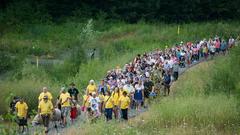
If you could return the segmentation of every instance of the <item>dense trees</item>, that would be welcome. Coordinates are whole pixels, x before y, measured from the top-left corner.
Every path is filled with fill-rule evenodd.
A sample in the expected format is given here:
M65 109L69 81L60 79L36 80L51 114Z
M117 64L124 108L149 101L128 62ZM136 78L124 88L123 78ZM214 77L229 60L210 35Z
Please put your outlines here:
M150 21L164 21L169 22L190 21L194 21L226 19L238 19L240 16L240 1L238 0L173 0L7 0L0 0L0 6L2 14L1 21L4 21L12 23L17 23L13 21L27 21L33 22L37 20L40 21L46 21L48 20L57 21L62 18L66 17L73 16L77 18L95 17L99 17L99 16L107 18L124 20L130 22L135 22L142 19Z

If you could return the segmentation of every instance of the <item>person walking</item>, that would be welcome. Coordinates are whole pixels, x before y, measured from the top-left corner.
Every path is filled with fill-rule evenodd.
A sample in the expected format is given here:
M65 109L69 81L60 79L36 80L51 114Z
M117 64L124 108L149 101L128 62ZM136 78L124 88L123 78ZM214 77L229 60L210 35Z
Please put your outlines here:
M163 78L164 82L164 96L169 95L170 91L171 75L168 73L169 72L165 73Z
M224 56L226 53L227 47L227 43L223 38L220 46L221 51L223 54Z
M61 104L61 111L63 119L62 123L62 127L65 127L67 124L67 120L70 116L69 112L70 113L71 106L70 102L71 104L71 97L69 93L67 91L66 93L65 87L62 87L61 89L61 93L59 99L59 100Z
M92 121L95 121L97 117L98 118L100 115L100 100L96 93L94 91L92 94L92 98L91 96L89 100L90 105L90 109L91 109L90 113L90 117L92 117Z
M91 92L92 95L93 92L97 93L97 86L95 84L94 80L90 80L89 83L89 84L86 89L87 93L88 96Z
M154 91L154 84L150 79L149 77L146 77L145 81L143 85L144 85L144 107L146 108L148 105L150 101L149 98L150 93L153 91Z
M76 86L73 82L72 84L71 82L70 87L68 90L69 95L70 93L71 98L77 101L78 101L79 97L78 98L79 91L76 87Z
M179 64L176 62L174 62L173 67L173 76L175 81L178 80L179 72Z
M105 115L107 121L111 120L112 119L112 115L114 103L113 99L110 92L108 91L107 90L106 95L104 98L104 101Z
M28 124L27 126L27 118L28 106L24 100L23 98L19 98L21 99L16 103L15 108L15 109L17 116L17 120L19 127L19 132L20 130L22 134L23 133L25 132L25 125L27 129Z
M53 111L53 106L52 102L48 99L48 96L44 96L43 98L44 99L40 101L38 107L38 113L40 116L42 120L45 130L45 134L48 134L49 128L48 130L49 125L50 117Z
M42 91L39 96L38 99L39 99L39 103L43 98L43 97L47 96L48 98L48 100L52 101L53 98L51 93L49 92L47 87L43 87Z
M119 100L121 93L120 95L120 91L118 87L115 87L114 91L112 92L113 104L114 102L113 106L114 104L113 110L115 119L118 119L119 115L119 110L118 106Z
M136 85L135 86L134 100L136 104L136 109L139 113L140 112L141 106L144 99L144 87L142 83L142 81L138 81Z
M123 95L119 100L119 106L121 110L122 119L124 120L128 120L128 109L130 105L130 99L127 95L127 92L125 91L124 90Z

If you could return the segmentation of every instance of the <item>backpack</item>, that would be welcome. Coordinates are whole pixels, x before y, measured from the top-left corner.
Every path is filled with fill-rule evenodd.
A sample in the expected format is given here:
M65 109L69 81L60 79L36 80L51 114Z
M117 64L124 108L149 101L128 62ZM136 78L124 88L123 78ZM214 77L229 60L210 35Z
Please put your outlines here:
M171 80L171 76L169 75L165 75L164 80L164 81L166 84L170 84Z

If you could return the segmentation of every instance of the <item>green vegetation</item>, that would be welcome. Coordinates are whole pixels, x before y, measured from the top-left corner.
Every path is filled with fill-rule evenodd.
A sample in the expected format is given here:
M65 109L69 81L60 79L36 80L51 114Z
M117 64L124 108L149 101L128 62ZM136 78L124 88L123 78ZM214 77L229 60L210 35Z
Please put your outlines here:
M25 98L29 106L30 114L34 114L37 106L37 98L43 86L47 86L55 99L59 93L60 88L74 82L80 90L82 95L87 84L90 79L99 80L105 75L107 71L131 61L137 54L152 51L153 49L169 47L181 41L195 41L216 36L217 35L224 38L239 37L240 27L239 19L240 15L239 0L201 0L196 1L180 0L113 0L109 1L85 0L37 0L0 0L0 104L0 119L11 121L15 118L8 114L8 105L13 96L17 95ZM149 111L132 120L128 124L112 122L108 124L101 120L93 125L85 124L80 126L81 133L86 134L181 134L239 134L239 118L240 89L239 73L240 65L240 50L238 46L226 57L220 57L215 60L204 63L190 70L175 83L172 89L174 94L169 97L157 99ZM95 59L90 59L90 53L96 48ZM14 134L12 130L8 131L13 123L9 123L6 134ZM77 128L73 128L67 133L71 134L79 132ZM176 33L180 25L180 35ZM40 63L37 68L37 61Z
M86 18L92 17L97 18L102 18L110 20L122 20L130 22L138 22L139 20L156 21L174 22L199 21L207 20L232 19L239 19L240 12L239 8L240 2L237 0L233 0L229 1L225 0L203 0L199 1L179 0L147 0L121 0L123 1L115 0L108 1L102 0L81 0L83 1L75 0L43 0L39 1L33 0L2 0L0 3L0 10L2 10L2 15L0 15L0 22L7 24L13 25L17 25L25 23L39 23L52 21L56 22L60 22L67 19L73 19L82 20Z
M107 123L100 121L95 124L88 124L80 125L80 128L71 128L68 133L71 134L77 133L92 134L170 134L182 134L225 134L223 135L237 134L240 132L239 124L240 120L239 101L239 84L240 80L238 76L240 68L237 66L232 66L232 62L234 65L239 62L240 52L240 47L236 47L227 57L221 56L213 60L199 64L199 65L189 70L173 85L172 90L173 92L171 96L157 99L155 101L150 108L150 110L131 120L127 123L114 123L116 122ZM224 76L222 75L227 75L231 78L237 78L230 84L226 83L224 79L217 79ZM231 92L230 94L224 89L231 88ZM233 62L232 60L238 60Z
M6 101L11 94L25 97L29 105L31 110L36 108L37 100L35 100L40 92L43 86L48 86L55 98L59 92L60 87L73 81L82 92L90 79L100 80L105 74L107 71L117 66L117 65L121 66L132 59L138 53L147 52L154 49L172 45L181 41L195 41L204 38L208 38L217 35L225 37L233 36L236 37L240 30L238 28L240 22L233 22L229 23L225 22L197 23L185 24L180 26L180 35L177 35L177 25L171 24L152 24L141 22L137 24L115 23L104 23L99 20L93 21L89 20L87 23L83 24L75 22L67 22L59 25L53 24L49 24L29 25L20 27L20 31L11 30L5 31L3 36L0 37L0 45L3 52L14 55L8 58L17 60L13 64L12 60L7 61L13 66L8 75L0 81L1 97L1 113L6 112L8 105ZM33 46L40 51L34 51L36 55L41 55L40 59L56 59L63 62L50 65L40 65L38 69L25 60L33 57L31 50ZM89 60L87 52L95 47L98 54L94 60ZM34 29L36 33L34 34ZM3 59L4 61L8 59Z
M180 35L177 35L177 25L171 24L151 24L141 22L137 24L115 23L104 24L96 20L82 24L75 22L64 23L59 25L53 24L43 24L39 25L44 29L34 36L29 31L38 25L22 26L20 31L9 30L0 38L2 51L9 54L3 56L16 61L14 62L6 58L2 60L14 65L11 69L5 67L8 74L6 78L0 80L1 97L0 101L1 113L6 113L9 101L13 94L25 97L33 114L37 104L37 98L43 86L48 86L55 98L58 94L61 86L68 84L73 81L82 92L90 79L98 80L105 75L107 71L119 65L121 66L132 59L136 54L150 51L157 48L163 48L167 45L169 46L181 41L195 41L204 38L208 38L217 35L227 38L231 35L235 37L240 33L239 22L226 23L228 22L194 23L181 25ZM113 134L111 133L122 134L177 134L181 133L188 134L229 134L238 133L239 113L238 105L239 99L236 93L239 93L239 79L237 78L239 69L239 48L232 51L231 55L228 58L220 57L216 60L201 64L187 72L173 87L174 94L168 98L160 99L160 105L157 100L152 106L149 112L143 114L135 119L131 120L128 124L114 122L107 124L102 120L93 125L84 124L79 128L71 128L70 133L77 133L80 131L86 134ZM33 57L32 53L37 56L41 55L39 59L58 59L64 62L51 65L40 65L38 69L37 67L24 60ZM90 60L87 52L96 47L97 53L95 60ZM223 75L225 79L229 78L231 80L223 80ZM97 130L90 130L93 126ZM34 45L36 50L31 50ZM52 58L46 58L49 54ZM13 58L12 54L16 55Z

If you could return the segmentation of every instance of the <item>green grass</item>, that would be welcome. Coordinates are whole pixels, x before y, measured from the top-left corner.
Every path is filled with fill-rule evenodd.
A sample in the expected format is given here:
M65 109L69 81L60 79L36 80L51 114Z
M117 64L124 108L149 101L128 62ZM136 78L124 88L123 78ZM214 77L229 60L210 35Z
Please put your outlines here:
M48 86L53 95L57 95L61 86L68 84L73 81L82 92L90 79L100 80L105 75L106 71L112 69L118 65L123 66L125 63L130 61L138 53L148 52L157 48L162 48L167 45L170 46L181 41L194 41L199 39L212 37L216 35L227 37L231 35L236 36L240 33L239 22L220 22L198 23L184 24L180 26L180 35L177 35L177 24L152 24L141 22L137 24L126 24L121 22L115 23L108 23L98 22L97 20L92 23L67 22L60 24L42 24L26 25L22 26L17 29L11 28L5 29L4 33L0 38L0 46L3 51L11 54L15 53L17 57L20 56L24 57L14 66L18 67L10 76L0 81L0 87L1 93L0 106L1 108L0 113L6 113L8 104L6 101L10 97L10 93L16 94L25 97L31 109L36 109L36 98L40 92L40 89L44 86ZM59 65L55 65L51 67L40 67L38 70L34 65L24 64L23 59L31 53L31 49L33 45L37 45L43 54L49 54L54 56L54 58L63 59L64 63ZM94 60L88 60L85 56L81 56L84 60L76 63L77 58L72 59L60 57L62 53L66 52L67 48L71 48L75 51L75 47L85 50L95 48L99 51L99 57ZM87 34L91 37L86 37Z
M206 94L206 90L210 90L206 87L215 77L210 73L220 71L219 69L213 68L221 65L232 57L232 55L226 57L220 57L212 61L204 62L189 70L179 78L179 79L172 87L172 94L168 97L160 98L154 101L150 108L150 110L131 120L127 123L122 123L114 122L107 123L101 120L95 124L81 124L79 128L73 127L66 131L70 134L81 133L90 135L97 134L105 135L106 134L139 134L143 135L150 134L168 134L170 135L175 134L179 135L204 134L208 135L217 134L223 135L238 134L240 130L239 124L240 120L239 103L238 105L239 99L236 94L227 95L226 93L218 92L213 92L210 94Z

